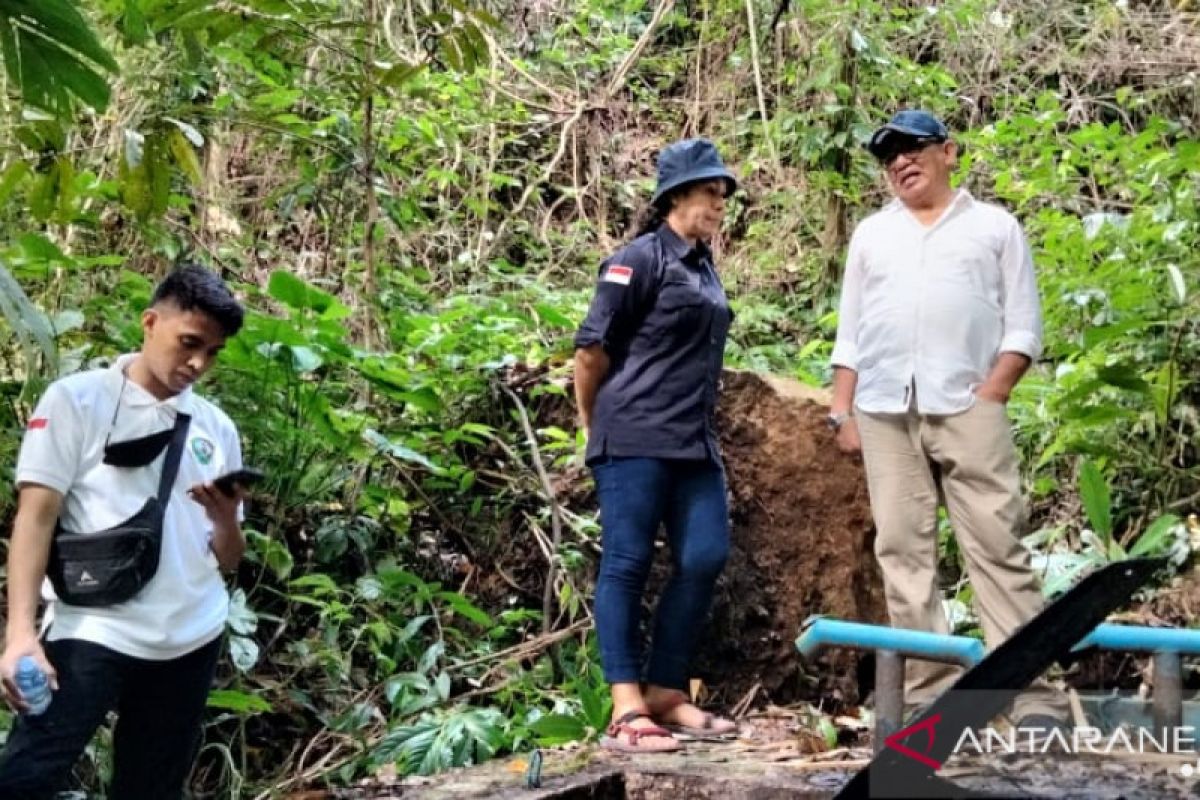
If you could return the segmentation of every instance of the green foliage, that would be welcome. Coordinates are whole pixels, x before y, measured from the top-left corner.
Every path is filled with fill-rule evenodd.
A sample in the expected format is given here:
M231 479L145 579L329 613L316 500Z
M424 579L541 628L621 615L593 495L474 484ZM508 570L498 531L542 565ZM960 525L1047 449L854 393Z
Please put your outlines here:
M1080 493L1088 519L1094 531L1106 542L1111 542L1112 534L1111 501L1108 487L1095 464L1089 460L1085 460L1080 471Z
M71 0L3 0L0 4L0 47L3 51L5 68L10 80L17 86L25 104L62 117L69 115L73 97L101 112L109 104L110 88L100 70L116 72L119 68L115 60L97 39L90 26Z
M480 763L492 757L504 742L503 717L493 709L452 709L424 715L415 723L396 728L388 733L375 751L374 758L380 763L399 763L405 772L426 775L457 767Z
M0 45L22 113L3 118L10 146L0 171L0 396L10 466L32 401L48 380L139 345L138 316L158 275L177 257L197 258L222 270L251 310L205 387L241 427L247 460L271 476L250 505L249 553L233 588L229 658L222 668L196 788L240 797L279 785L323 758L328 783L348 784L382 769L427 773L535 746L596 738L612 713L592 636L538 647L546 553L560 570L547 623L585 620L598 537L593 514L562 496L563 540L555 553L538 538L551 516L506 384L525 406L551 477L570 478L581 443L566 400L570 332L583 314L598 259L624 237L651 184L654 150L681 134L714 137L743 181L717 255L737 315L728 352L730 363L827 383L840 266L849 229L887 199L879 169L860 147L878 121L903 103L943 113L965 145L957 179L979 197L1013 207L1029 230L1044 303L1046 351L1010 404L1040 529L1027 540L1053 594L1099 563L1159 554L1183 564L1190 547L1182 517L1195 487L1197 426L1198 122L1187 86L1092 68L1122 36L1147 49L1154 32L1112 4L1015 4L1001 12L980 0L919 4L798 0L771 26L772 8L757 4L766 118L757 106L743 0L708 0L667 13L652 30L653 3L597 0L529 9L495 5L249 0L242 3L104 0L86 6L95 34L68 0L0 3ZM106 741L88 763L104 770ZM63 68L30 71L37 58Z

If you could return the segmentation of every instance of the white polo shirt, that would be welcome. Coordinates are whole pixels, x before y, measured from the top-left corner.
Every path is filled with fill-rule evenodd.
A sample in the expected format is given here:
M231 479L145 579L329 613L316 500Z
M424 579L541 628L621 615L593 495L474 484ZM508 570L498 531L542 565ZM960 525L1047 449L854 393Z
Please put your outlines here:
M984 382L1001 352L1016 352L1035 360L1041 351L1041 312L1030 250L1018 221L1001 207L976 200L960 189L942 216L931 226L923 226L898 199L862 222L855 230L850 244L840 304L837 336L831 363L857 371L855 406L868 413L904 413L910 406L912 386L916 389L917 411L922 414L955 414L970 408L975 402L974 390Z
M144 468L122 468L103 464L104 445L123 382L124 388L112 443L133 439L173 427L177 410L192 415L179 470L165 514L160 564L156 574L137 596L125 602L104 608L84 608L57 602L47 580L43 592L49 604L49 639L79 639L93 642L134 657L156 660L174 659L203 646L222 633L228 610L228 594L210 545L213 527L202 506L186 495L190 487L242 466L239 438L233 422L216 406L188 390L162 402L132 381L123 381L123 371L135 356L125 354L111 367L74 374L52 383L39 402L27 428L16 465L17 484L38 483L63 493L62 525L73 533L97 532L117 525L136 513L157 490L165 454Z

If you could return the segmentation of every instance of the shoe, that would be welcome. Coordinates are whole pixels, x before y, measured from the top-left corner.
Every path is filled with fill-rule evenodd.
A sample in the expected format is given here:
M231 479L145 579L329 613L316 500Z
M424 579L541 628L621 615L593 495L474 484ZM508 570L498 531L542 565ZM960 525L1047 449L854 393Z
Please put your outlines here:
M739 732L739 725L732 720L709 713L703 713L701 726L689 726L665 718L684 705L693 705L684 692L671 693L667 701L653 708L652 718L663 728L682 738L715 741L726 741L737 736Z
M669 731L657 726L634 727L631 723L639 718L652 719L647 711L635 709L612 721L600 742L602 748L626 754L647 753L666 753L678 751L682 745ZM656 739L661 740L656 744L645 740Z

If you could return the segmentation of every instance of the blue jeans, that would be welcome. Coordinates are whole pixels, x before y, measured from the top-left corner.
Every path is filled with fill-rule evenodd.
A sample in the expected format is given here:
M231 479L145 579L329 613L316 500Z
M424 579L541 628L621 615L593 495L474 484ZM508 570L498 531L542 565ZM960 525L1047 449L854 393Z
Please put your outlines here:
M608 683L637 683L643 678L643 654L640 630L641 602L654 555L654 545L660 522L665 524L674 570L657 607L645 680L650 684L686 690L689 667L712 600L714 586L729 554L729 533L724 470L720 464L707 461L628 457L606 459L593 466L601 512L603 550L594 608L603 669Z

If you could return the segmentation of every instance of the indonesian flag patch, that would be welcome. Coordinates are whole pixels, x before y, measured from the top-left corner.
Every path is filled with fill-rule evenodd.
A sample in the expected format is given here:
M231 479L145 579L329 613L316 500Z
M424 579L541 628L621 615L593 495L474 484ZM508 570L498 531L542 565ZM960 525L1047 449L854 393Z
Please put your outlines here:
M44 429L48 427L49 418L33 418L28 421L27 430L35 430Z
M607 268L602 277L601 281L615 283L623 285L629 285L633 274L633 268L626 266L614 265Z

